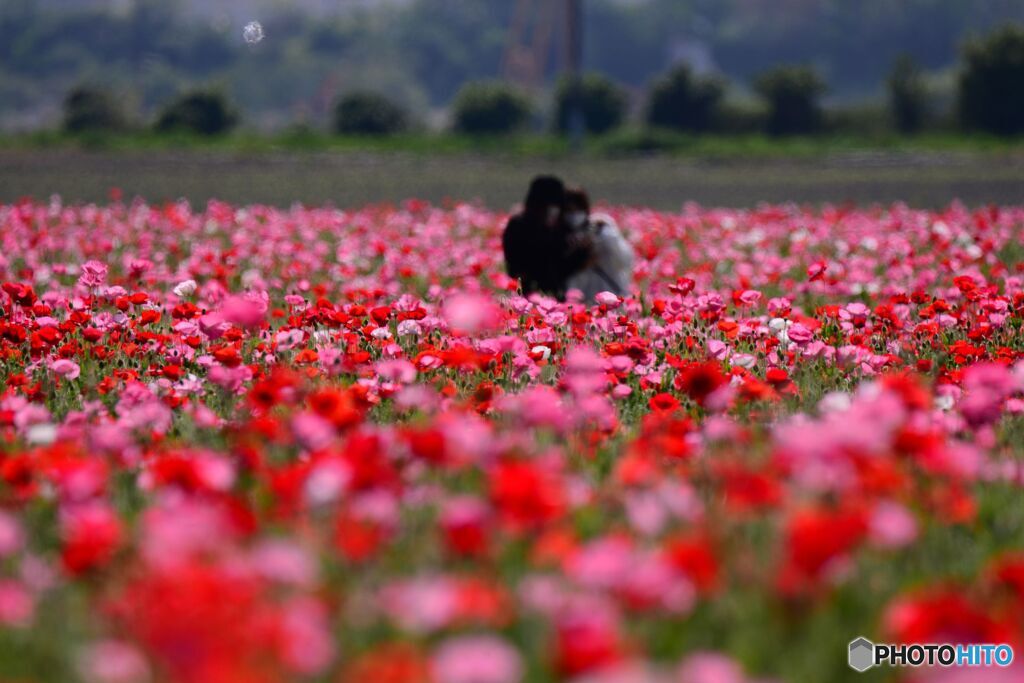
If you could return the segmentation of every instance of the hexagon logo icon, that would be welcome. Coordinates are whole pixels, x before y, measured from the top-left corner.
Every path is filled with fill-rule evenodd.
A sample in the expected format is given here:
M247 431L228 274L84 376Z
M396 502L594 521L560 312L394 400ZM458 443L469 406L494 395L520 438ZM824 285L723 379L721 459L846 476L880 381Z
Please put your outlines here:
M859 637L849 643L848 663L851 668L859 672L866 671L874 666L874 644L870 641L863 637Z

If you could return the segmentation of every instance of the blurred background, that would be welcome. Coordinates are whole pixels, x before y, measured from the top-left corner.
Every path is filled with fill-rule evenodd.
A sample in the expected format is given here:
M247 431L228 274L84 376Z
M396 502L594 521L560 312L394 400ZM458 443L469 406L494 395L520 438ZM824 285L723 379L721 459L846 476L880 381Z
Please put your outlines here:
M404 196L480 198L493 203L513 200L504 184L539 165L584 176L593 185L607 187L614 200L676 205L683 199L746 205L761 200L947 202L956 196L970 202L1009 201L1020 191L1024 124L1024 2L1017 0L274 0L2 0L0 9L0 133L0 198L49 190L93 199L108 182L142 194L201 199L217 192L240 201L286 201L290 187L262 186L275 164L311 174L292 194L301 201L393 201ZM460 160L442 182L410 178L386 187L376 181L407 169L408 158ZM220 185L161 175L162 168L231 171L234 181ZM257 21L262 32L244 37L243 27ZM357 164L371 176L345 177ZM61 169L81 178L69 188ZM331 189L346 181L351 195Z

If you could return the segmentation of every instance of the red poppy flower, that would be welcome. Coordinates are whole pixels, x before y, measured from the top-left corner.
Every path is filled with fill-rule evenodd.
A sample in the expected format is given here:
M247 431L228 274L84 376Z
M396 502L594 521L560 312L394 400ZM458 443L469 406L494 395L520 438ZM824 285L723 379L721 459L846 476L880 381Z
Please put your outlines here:
M384 326L391 316L391 308L386 306L374 307L370 312L371 318L376 322L378 326Z
M683 371L676 379L676 386L700 405L703 405L707 397L729 381L727 375L723 373L718 363L711 361L701 364L693 365Z
M990 569L991 575L999 582L1009 588L1024 607L1024 552L1010 552L994 560Z
M615 626L608 618L596 615L591 618L587 614L576 617L566 618L558 625L556 639L556 668L564 678L571 679L586 673L609 667L620 661L625 655L625 649Z
M226 345L211 350L212 354L216 360L226 367L231 368L237 367L242 364L242 359L237 348L232 345Z
M815 582L834 561L844 558L865 539L868 528L868 521L865 514L857 510L832 510L824 508L810 508L799 511L792 515L786 524L784 539L786 558L785 578Z
M952 587L928 590L914 595L901 597L892 602L886 610L884 618L885 629L893 641L900 643L997 643L1014 642L1017 635L1011 625L995 617L968 598L962 590Z
M672 395L666 392L662 392L654 395L649 399L648 404L652 410L660 412L668 412L673 411L680 406L680 402Z
M166 673L169 680L202 683L271 683L287 678L274 649L275 616L269 602L261 601L261 587L255 580L216 568L193 564L177 567L174 572L164 571L143 574L125 585L110 606L111 615L122 627Z
M442 464L445 460L445 441L443 433L437 429L411 429L405 431L405 437L413 454L432 464Z
M720 568L720 562L710 539L706 535L698 534L675 538L666 544L664 550L668 562L691 581L696 589L704 594L714 591L718 587Z
M390 534L378 523L372 520L359 518L347 513L342 513L338 518L335 525L334 540L335 546L344 557L351 562L360 563L368 560L375 555L387 540Z
M696 283L693 279L683 277L677 279L676 283L669 285L669 290L681 296L685 296L694 290Z
M108 508L97 505L90 505L84 508L70 511L63 524L63 533L64 539L61 556L64 567L70 574L79 574L103 566L111 559L121 540L122 532L121 522L113 511Z
M807 273L809 281L814 282L823 279L827 270L828 265L826 262L820 261L808 266Z
M534 463L518 461L507 461L496 466L489 476L490 498L504 520L514 526L533 526L554 520L561 516L564 509L564 495L561 484L554 476L544 472Z
M755 471L744 466L738 465L727 465L717 468L717 473L721 480L726 504L734 514L742 514L776 506L783 501L783 487L776 477L766 472Z
M415 647L407 643L386 644L378 646L365 654L360 655L345 669L338 683L363 683L367 681L378 683L426 683L431 680L429 662Z
M13 344L22 344L28 338L28 334L26 330L23 326L14 324L6 324L0 323L0 334L4 339Z
M146 325L158 322L161 318L161 314L158 310L148 309L143 311L140 317L140 322L142 325Z
M13 302L21 306L32 306L36 299L36 295L32 286L27 284L12 282L7 282L2 285L3 290L8 294Z

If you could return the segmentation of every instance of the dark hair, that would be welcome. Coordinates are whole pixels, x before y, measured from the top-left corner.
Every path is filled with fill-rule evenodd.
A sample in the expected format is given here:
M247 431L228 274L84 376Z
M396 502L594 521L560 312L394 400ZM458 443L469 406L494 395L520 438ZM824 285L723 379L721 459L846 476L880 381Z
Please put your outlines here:
M547 206L562 206L565 198L565 186L561 179L553 176L537 176L532 180L525 202L525 209L529 212L543 211Z
M591 202L588 194L582 187L576 187L565 190L565 206L575 206L580 208L588 214L591 212Z

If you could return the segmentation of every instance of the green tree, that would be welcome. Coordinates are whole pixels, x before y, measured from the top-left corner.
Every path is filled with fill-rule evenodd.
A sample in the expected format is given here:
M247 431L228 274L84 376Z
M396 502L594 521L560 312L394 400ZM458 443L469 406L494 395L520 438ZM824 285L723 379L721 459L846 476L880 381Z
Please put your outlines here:
M516 3L508 0L474 0L470 2L453 2L449 0L416 0L407 4L387 26L396 33L388 37L397 47L402 66L427 93L431 102L437 105L450 104L465 83L486 79L500 70Z
M755 89L765 101L768 107L767 132L771 135L780 136L810 134L819 130L823 118L819 98L826 90L826 84L813 68L804 66L783 65L765 72L755 80Z
M166 106L158 117L156 128L159 132L181 131L210 136L224 134L233 129L239 121L238 115L222 93L214 91L194 91L181 96Z
M408 116L404 109L382 95L368 91L360 91L348 94L337 103L334 113L334 129L338 134L353 135L374 135L379 136L395 134L405 129L408 124Z
M646 109L646 121L650 126L689 132L703 132L709 130L714 124L725 89L723 82L716 78L697 78L688 66L683 65L675 68L655 82L651 88Z
M577 83L568 78L561 79L556 90L555 117L555 126L558 131L564 133L569 130L573 105L578 102L582 115L585 128L588 132L599 135L621 126L626 117L628 106L628 97L624 90L614 82L599 74L586 74Z
M529 122L533 109L530 99L518 89L500 82L484 81L466 84L459 92L453 104L453 127L455 131L473 135L496 135L509 134L524 129Z
M963 69L959 79L958 102L959 116L964 127L971 130L979 130L1001 135L1012 135L1024 133L1024 39L1024 27L1013 25L1005 27L986 38L969 42L965 49Z
M924 125L927 112L927 91L921 71L912 57L903 54L895 63L887 81L890 112L895 126L898 131L905 134L912 134L920 132Z
M69 92L64 102L63 129L71 133L98 132L116 132L126 128L126 118L122 109L116 98L106 89L88 86L79 86Z

